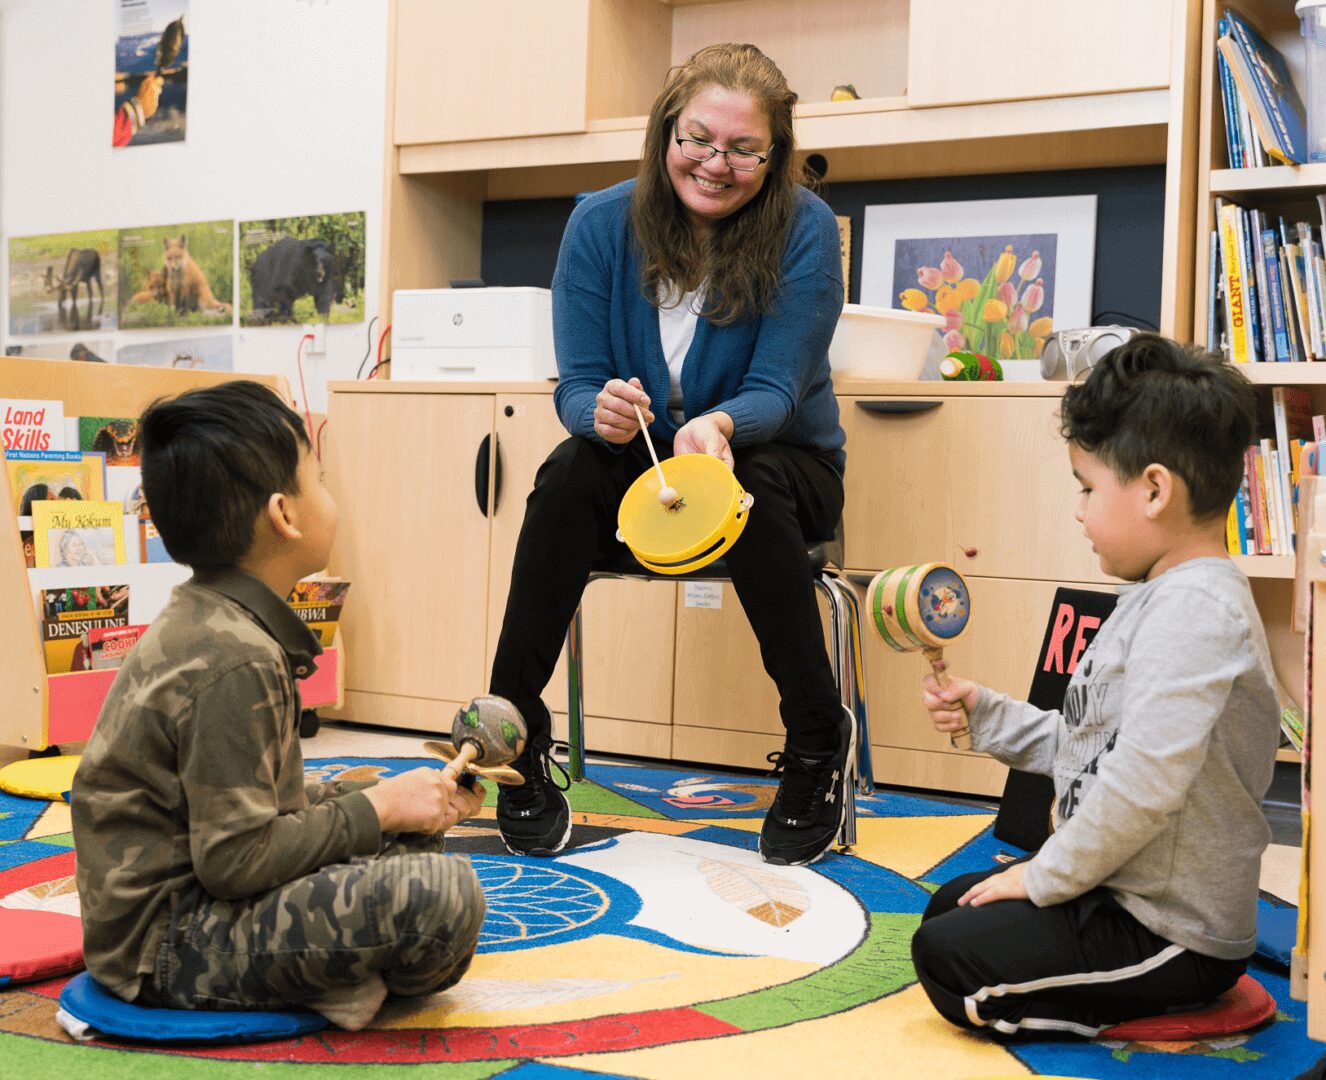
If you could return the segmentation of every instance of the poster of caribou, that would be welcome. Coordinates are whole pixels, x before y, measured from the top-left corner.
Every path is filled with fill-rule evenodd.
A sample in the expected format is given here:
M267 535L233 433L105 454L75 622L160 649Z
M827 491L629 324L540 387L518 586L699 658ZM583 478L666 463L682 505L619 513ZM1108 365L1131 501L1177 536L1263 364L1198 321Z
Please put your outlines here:
M10 335L113 330L117 325L118 265L119 231L109 229L9 238L9 331Z

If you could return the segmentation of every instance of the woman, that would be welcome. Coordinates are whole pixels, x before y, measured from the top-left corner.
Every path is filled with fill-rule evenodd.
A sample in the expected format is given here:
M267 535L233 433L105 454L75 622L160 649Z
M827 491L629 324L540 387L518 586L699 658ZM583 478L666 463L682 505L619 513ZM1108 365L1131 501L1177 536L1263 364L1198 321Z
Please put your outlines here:
M826 352L844 299L836 219L825 204L799 185L791 115L796 98L779 69L753 45L707 47L671 73L649 116L639 177L584 199L567 224L553 282L553 322L560 378L553 396L559 416L572 436L552 453L536 476L515 556L509 600L493 667L491 691L513 700L530 725L529 746L516 764L528 783L499 789L498 823L509 850L550 855L565 846L571 832L567 800L549 774L550 716L540 699L594 562L621 548L614 535L617 507L626 489L650 464L633 405L638 404L660 453L708 453L725 462L756 501L742 536L725 557L734 586L760 645L764 666L778 687L788 742L774 763L781 785L761 831L759 850L768 863L809 864L831 846L842 819L846 757L854 752L854 729L841 706L824 644L806 543L831 538L842 511L845 455Z

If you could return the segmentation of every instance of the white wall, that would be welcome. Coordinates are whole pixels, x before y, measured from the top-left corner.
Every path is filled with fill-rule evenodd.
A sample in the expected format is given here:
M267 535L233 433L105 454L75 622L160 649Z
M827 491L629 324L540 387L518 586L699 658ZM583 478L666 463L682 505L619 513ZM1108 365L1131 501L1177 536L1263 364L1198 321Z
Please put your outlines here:
M117 0L0 0L0 232L4 239L0 280L7 282L7 238L88 229L355 211L366 211L366 320L377 313L384 142L387 0L190 0L187 24L190 61L186 139L182 142L113 150L110 144ZM234 354L237 371L283 373L303 408L294 355L302 327L239 328L236 313ZM305 354L304 369L312 411L324 410L326 380L352 378L366 350L366 325L329 326L325 356ZM118 344L208 334L202 327L114 333ZM43 339L7 337L32 356ZM0 326L8 327L8 316L0 299Z

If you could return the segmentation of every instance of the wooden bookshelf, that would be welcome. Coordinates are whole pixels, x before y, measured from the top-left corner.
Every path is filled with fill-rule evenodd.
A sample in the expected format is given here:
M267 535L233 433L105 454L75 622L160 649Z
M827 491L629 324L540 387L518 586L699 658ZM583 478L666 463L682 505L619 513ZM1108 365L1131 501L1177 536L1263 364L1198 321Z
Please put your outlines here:
M1326 191L1326 163L1312 163L1301 165L1281 165L1261 168L1213 169L1209 175L1210 194L1234 199L1251 194L1297 194L1308 193L1315 196L1318 191Z

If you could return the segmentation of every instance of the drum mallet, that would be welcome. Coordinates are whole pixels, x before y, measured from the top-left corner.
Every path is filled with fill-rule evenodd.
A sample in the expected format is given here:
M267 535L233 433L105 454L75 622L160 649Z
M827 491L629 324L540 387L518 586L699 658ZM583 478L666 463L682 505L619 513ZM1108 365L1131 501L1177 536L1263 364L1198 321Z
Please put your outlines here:
M966 582L956 570L944 563L925 563L884 570L873 578L867 592L867 607L872 625L886 645L898 652L921 651L930 663L940 686L947 689L949 682L942 663L944 647L956 641L966 630L971 615L971 598ZM955 749L966 750L971 748L971 729L965 725L949 735ZM965 706L959 701L956 707L966 716Z

